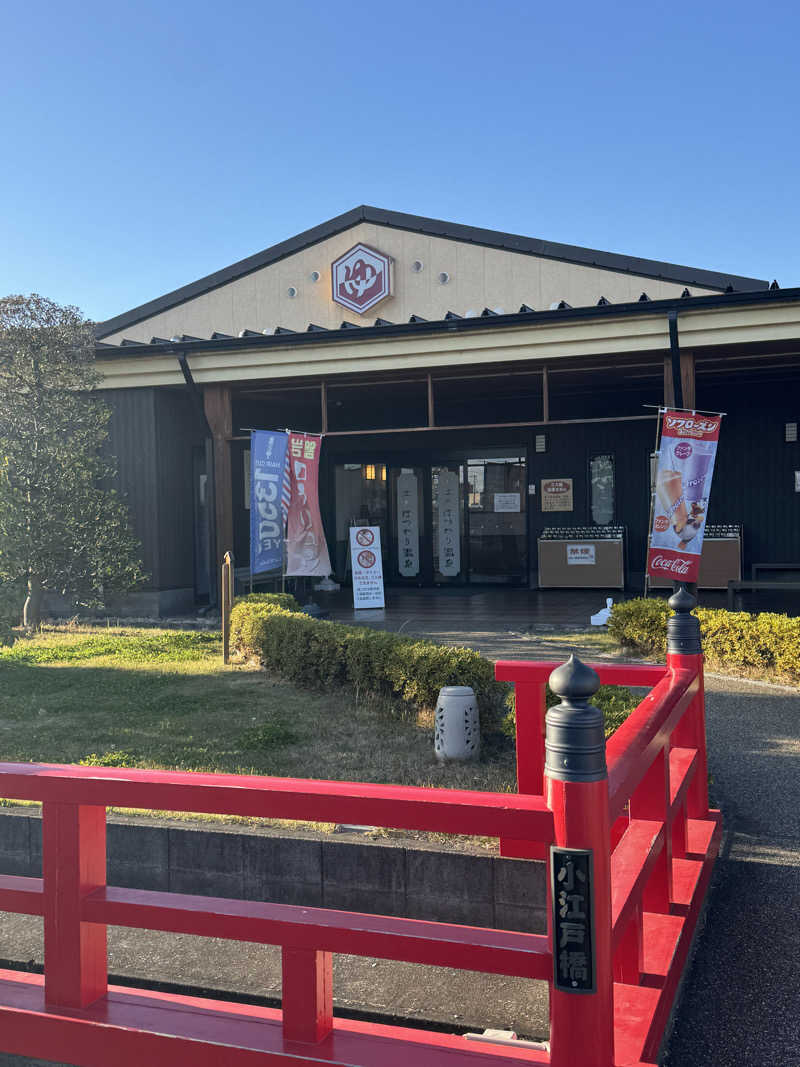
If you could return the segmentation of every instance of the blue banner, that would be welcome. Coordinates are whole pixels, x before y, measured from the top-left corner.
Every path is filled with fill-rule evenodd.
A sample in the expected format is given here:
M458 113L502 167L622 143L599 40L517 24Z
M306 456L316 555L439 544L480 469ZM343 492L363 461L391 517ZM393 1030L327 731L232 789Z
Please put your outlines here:
M283 562L284 525L281 504L282 488L286 461L288 438L287 433L266 431L251 431L250 502L250 568L252 574L281 569Z

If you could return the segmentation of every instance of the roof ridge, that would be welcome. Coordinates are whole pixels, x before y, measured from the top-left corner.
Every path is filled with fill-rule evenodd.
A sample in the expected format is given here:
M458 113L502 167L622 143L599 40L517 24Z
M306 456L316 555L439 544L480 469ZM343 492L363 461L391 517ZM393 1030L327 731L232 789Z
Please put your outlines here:
M560 243L394 211L362 204L320 224L193 282L97 324L95 334L98 339L137 323L278 261L363 222L368 222L450 240L468 242L526 255L532 255L615 271L723 290L731 284L738 291L749 291L767 288L768 281L627 255Z

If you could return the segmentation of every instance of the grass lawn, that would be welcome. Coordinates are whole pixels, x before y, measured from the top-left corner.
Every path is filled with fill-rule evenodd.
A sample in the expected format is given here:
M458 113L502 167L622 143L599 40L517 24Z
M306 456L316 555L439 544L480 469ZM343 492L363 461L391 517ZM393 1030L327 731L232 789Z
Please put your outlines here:
M433 753L432 715L392 717L385 706L358 702L347 692L316 693L292 687L249 665L223 667L219 633L148 629L98 628L73 631L48 631L0 650L0 761L80 762L327 779L345 779L503 791L515 789L514 747L507 743L476 764L438 764Z

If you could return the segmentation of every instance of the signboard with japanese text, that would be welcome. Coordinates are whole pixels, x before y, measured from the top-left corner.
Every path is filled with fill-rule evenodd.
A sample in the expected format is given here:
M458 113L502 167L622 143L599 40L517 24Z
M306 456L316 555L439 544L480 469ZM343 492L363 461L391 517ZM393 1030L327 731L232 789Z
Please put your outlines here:
M541 479L541 511L546 512L555 512L559 511L572 512L574 508L573 503L573 479L569 478Z
M284 477L288 440L286 432L255 431L251 432L250 466L250 570L253 575L279 569L283 566L284 525L281 510L281 494Z
M519 493L494 493L494 513L519 513L521 510L521 501Z
M398 570L401 577L415 577L419 572L419 506L418 479L415 473L403 470L397 479L397 526L398 548Z
M287 516L287 558L286 575L327 577L332 570L319 507L318 488L318 477L321 436L298 433L290 433L288 447L289 469L289 494Z
M646 572L652 576L688 582L697 582L707 513L722 415L701 415L685 411L666 410L663 416L661 437L653 500L653 517Z
M438 520L438 570L443 576L456 577L461 571L460 548L460 492L459 477L456 472L444 470L438 474L437 514Z
M566 561L568 565L596 565L596 546L593 544L580 544L566 543Z
M554 986L560 991L574 993L592 993L596 991L592 890L593 860L592 851L550 847L553 946Z
M353 586L354 608L381 608L385 606L380 537L380 528L376 526L350 527L350 545Z

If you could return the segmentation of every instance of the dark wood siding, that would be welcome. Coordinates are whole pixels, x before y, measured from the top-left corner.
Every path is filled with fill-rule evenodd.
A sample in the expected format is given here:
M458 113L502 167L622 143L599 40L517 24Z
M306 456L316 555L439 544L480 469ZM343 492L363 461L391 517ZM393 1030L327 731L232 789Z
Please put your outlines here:
M157 391L155 417L158 473L158 506L157 523L159 542L159 589L188 588L194 584L194 497L192 451L194 446L202 445L204 428L187 389L161 389Z
M156 518L158 513L159 491L156 439L156 391L153 387L103 391L101 395L111 409L108 448L116 460L118 487L127 499L134 531L142 546L142 563L148 578L144 588L160 588L160 545Z

